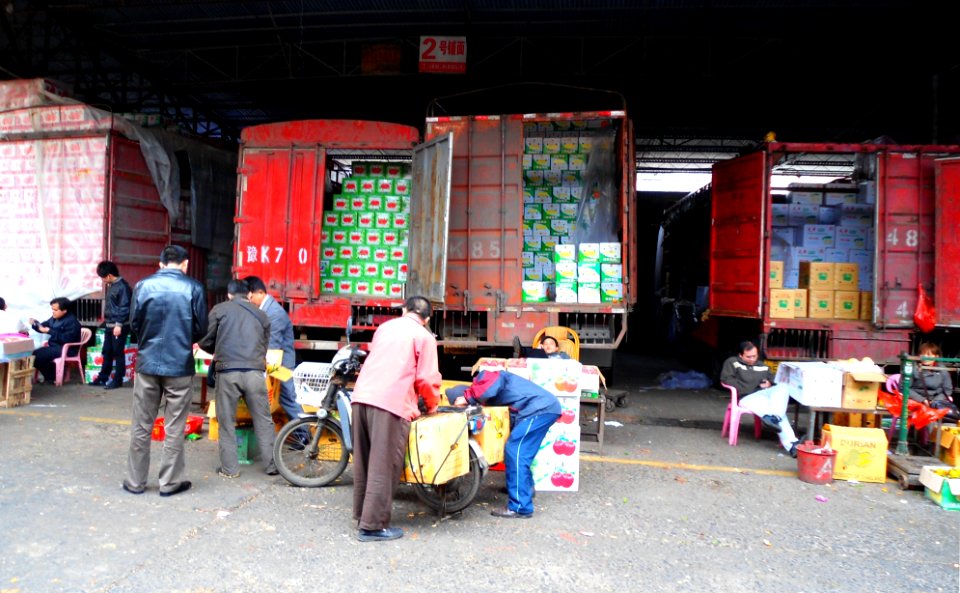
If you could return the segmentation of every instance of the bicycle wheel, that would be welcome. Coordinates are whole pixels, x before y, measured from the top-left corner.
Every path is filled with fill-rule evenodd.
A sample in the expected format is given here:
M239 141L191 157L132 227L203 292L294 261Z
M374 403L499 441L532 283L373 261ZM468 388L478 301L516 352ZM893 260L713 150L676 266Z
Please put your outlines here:
M281 476L292 484L301 487L321 487L330 484L342 474L348 464L349 454L344 442L341 427L337 422L328 418L321 420L317 418L300 418L287 423L276 436L274 448L274 462Z
M479 461L473 449L469 448L469 472L442 485L434 485L417 484L413 485L416 496L430 508L441 513L453 513L463 510L472 503L479 490L482 474Z

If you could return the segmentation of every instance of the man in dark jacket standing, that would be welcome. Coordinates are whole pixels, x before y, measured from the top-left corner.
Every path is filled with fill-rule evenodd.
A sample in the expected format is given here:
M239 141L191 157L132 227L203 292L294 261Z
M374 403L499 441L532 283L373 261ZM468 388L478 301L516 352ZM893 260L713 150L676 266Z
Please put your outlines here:
M35 319L29 319L32 330L49 335L49 339L43 347L36 349L33 353L35 357L34 366L42 375L46 382L53 383L56 378L56 373L54 360L61 357L64 344L79 342L82 327L75 315L69 310L71 303L67 298L59 297L50 301L51 311L51 318L41 324ZM75 355L77 347L72 347L67 355Z
M149 470L151 433L163 396L167 399L164 413L166 434L160 463L159 488L161 496L169 496L188 490L192 484L183 478L184 462L184 429L191 399L192 378L196 372L192 345L203 336L207 326L207 310L203 285L186 275L189 263L187 251L180 246L170 245L161 252L159 271L138 283L133 293L130 322L132 330L137 334L139 350L137 359L132 424L127 476L122 485L125 491L135 494L144 493Z
M102 351L103 361L99 374L90 384L103 386L107 389L115 389L121 387L126 369L125 362L125 347L129 329L131 289L128 283L121 277L117 265L110 261L103 261L97 265L97 274L108 286L105 298L105 333ZM110 380L110 373L114 372L114 379Z
M275 433L265 381L266 355L270 334L270 322L266 314L248 300L249 287L245 281L233 279L228 284L228 301L216 305L211 311L208 333L197 343L203 350L213 353L213 363L216 375L216 414L219 425L219 454L221 465L217 473L224 478L236 478L240 476L235 428L238 399L244 397L252 417L255 432L266 473L271 476L278 473L273 461L273 447Z
M502 518L530 518L533 514L534 485L531 466L543 440L551 427L561 415L562 410L558 398L537 384L509 372L487 371L478 374L471 385L453 387L446 391L447 398L456 405L477 404L496 406L508 406L515 419L504 449L506 482L509 500L506 508L493 510L490 514Z

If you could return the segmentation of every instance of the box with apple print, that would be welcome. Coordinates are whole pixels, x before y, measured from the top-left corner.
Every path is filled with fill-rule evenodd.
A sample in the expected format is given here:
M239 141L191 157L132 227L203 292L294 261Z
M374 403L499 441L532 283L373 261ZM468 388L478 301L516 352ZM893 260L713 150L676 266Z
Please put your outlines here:
M531 467L536 491L578 491L579 481L580 430L579 415L582 366L579 362L571 360L539 359L527 359L527 370L531 381L545 388L557 397L561 406L561 416L551 427L543 441Z

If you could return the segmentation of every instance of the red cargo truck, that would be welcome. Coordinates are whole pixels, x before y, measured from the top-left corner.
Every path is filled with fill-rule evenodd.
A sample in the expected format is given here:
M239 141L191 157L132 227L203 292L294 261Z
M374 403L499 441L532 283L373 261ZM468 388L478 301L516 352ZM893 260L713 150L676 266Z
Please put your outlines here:
M626 334L626 314L635 301L634 158L632 126L622 111L533 115L428 118L425 144L418 145L418 132L411 127L377 122L325 120L278 123L248 128L242 133L236 223L235 275L261 275L272 294L286 306L297 329L297 349L335 349L349 320L356 331L369 333L394 314L404 295L423 294L438 307L431 324L446 353L509 345L515 335L527 344L542 326L566 325L580 332L584 350L603 353L607 360ZM558 302L550 286L554 243L572 243L571 224L580 203L593 207L583 228L607 229L621 260L608 269L620 274L607 299L592 293L592 302ZM573 199L567 190L592 177L581 167L591 159L580 149L601 143L610 161L590 200ZM541 295L524 294L525 276L545 290ZM534 174L531 149L540 146L538 161L549 165ZM538 216L537 232L544 231L533 252L533 214ZM558 223L561 200L569 219ZM545 137L557 152L541 152ZM564 172L547 176L557 184L545 184L542 172ZM393 194L373 191L380 182ZM399 176L389 177L390 167L400 170ZM393 205L393 220L385 215ZM597 204L605 206L602 219Z
M781 359L870 357L877 361L894 362L899 352L911 350L917 337L913 319L920 284L935 298L941 329L960 327L960 293L957 276L960 253L956 237L960 222L958 161L948 157L960 155L960 146L910 146L867 144L821 144L769 143L756 152L715 165L713 174L710 249L709 318L720 329L714 335L719 348L732 348L737 340L759 335L768 358ZM838 177L818 182L790 180L823 168Z

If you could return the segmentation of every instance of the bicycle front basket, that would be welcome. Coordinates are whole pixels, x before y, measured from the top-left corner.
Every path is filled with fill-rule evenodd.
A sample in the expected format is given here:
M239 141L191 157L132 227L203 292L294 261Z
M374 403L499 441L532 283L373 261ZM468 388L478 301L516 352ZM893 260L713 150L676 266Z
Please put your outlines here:
M296 401L300 404L315 407L321 407L333 372L332 364L326 363L303 362L295 368L293 378L296 395Z

